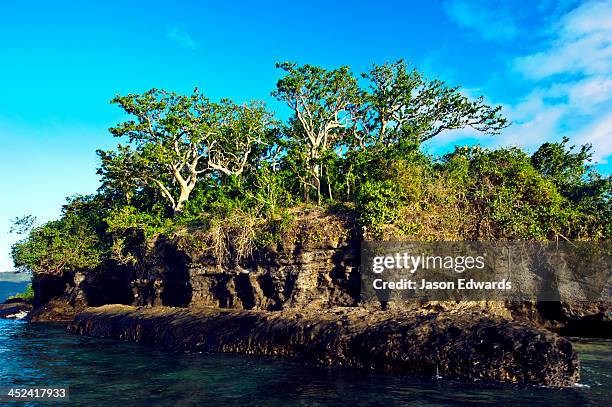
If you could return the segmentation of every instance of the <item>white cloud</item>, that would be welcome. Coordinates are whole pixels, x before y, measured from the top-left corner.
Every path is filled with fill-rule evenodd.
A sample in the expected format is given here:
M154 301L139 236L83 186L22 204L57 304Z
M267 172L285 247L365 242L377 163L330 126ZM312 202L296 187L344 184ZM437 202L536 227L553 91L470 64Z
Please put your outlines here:
M608 159L612 153L612 114L608 114L590 126L586 128L574 138L574 141L580 144L584 144L589 143L593 145L594 161L600 164L604 164L608 163Z
M493 140L491 144L500 145L508 145L524 147L528 149L533 150L539 146L544 142L560 138L560 121L569 111L567 105L559 105L547 106L539 100L539 95L534 94L522 102L518 105L508 114L514 121L513 125L504 131L501 136Z
M177 43L181 47L186 49L193 50L197 48L197 44L195 40L191 36L191 35L181 28L174 26L168 26L166 29L166 36Z
M429 148L440 149L445 144L463 144L476 141L485 146L520 146L533 151L544 142L560 140L564 136L568 136L573 144L593 144L594 161L601 164L612 163L612 149L612 0L586 1L576 5L571 2L562 3L541 1L538 9L541 14L534 21L542 21L536 30L537 40L533 40L534 26L517 28L522 11L502 3L493 7L488 3L447 0L444 4L445 12L460 26L480 34L484 39L495 40L516 39L526 32L530 33L531 45L544 44L530 54L518 55L510 62L509 80L523 87L527 84L530 89L524 95L503 105L503 112L513 123L497 137L488 137L469 129L445 133L427 143Z
M546 86L536 88L516 104L505 106L505 113L517 120L523 121L528 120L546 109L563 107L566 113L578 116L597 114L603 110L607 110L609 102L612 102L612 76L597 75L574 81L560 82L554 82Z
M548 49L518 58L515 62L515 67L529 79L538 80L561 74L582 74L586 75L601 74L612 72L612 1L600 1L586 2L563 17L554 33L554 38Z
M597 76L589 77L571 84L567 89L568 103L573 107L582 113L586 114L595 112L601 104L612 100L612 75L608 76Z
M605 163L612 152L612 57L612 1L593 1L582 4L562 17L551 29L552 36L549 45L540 52L516 58L514 62L514 68L532 82L534 90L522 100L507 109L512 120L518 123L503 134L507 142L508 137L528 137L523 140L525 145L534 145L534 138L546 140L557 139L562 135L569 136L575 144L593 143L594 158L600 163Z
M610 18L612 11L612 3L609 1L593 1L585 3L567 14L565 18L566 32L581 34L587 32L608 32L612 31L612 21Z
M513 39L518 35L519 31L511 13L504 7L499 5L492 9L488 1L446 0L443 4L444 9L447 15L459 26L478 32L484 39L491 40L509 40Z
M511 120L512 125L502 131L501 135L490 137L471 129L465 129L443 133L426 143L425 148L434 154L448 151L455 145L478 143L484 147L517 146L533 151L546 141L559 141L565 136L569 137L572 144L592 144L594 163L607 165L603 171L609 174L612 163L612 0L583 2L576 6L571 0L565 3L540 1L538 7L541 23L535 32L539 37L530 45L543 44L538 51L525 55L517 55L509 61L510 70L505 80L523 87L528 84L529 90L524 95L503 104L503 114ZM504 3L494 8L488 3L468 3L464 0L449 0L444 3L445 12L459 25L480 34L484 39L495 40L517 39L526 32L533 33L528 27L517 29L521 11L513 8L511 13ZM462 93L472 97L474 93L481 94L480 90L470 89Z

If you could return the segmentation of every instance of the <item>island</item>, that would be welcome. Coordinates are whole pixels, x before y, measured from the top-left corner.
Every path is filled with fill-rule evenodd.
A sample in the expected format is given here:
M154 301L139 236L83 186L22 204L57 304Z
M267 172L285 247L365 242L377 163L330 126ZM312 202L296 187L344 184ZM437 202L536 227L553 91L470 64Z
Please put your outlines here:
M316 363L436 377L570 387L580 380L580 365L567 334L610 336L610 302L548 301L379 301L362 298L360 248L363 241L608 241L612 235L611 180L590 168L591 146L572 147L568 139L545 143L532 154L513 147L458 146L442 157L431 156L422 150L422 143L446 131L468 127L492 136L508 125L499 107L465 96L458 88L426 77L403 61L374 66L358 80L348 67L332 69L286 62L278 64L283 74L272 94L291 109L292 117L283 123L259 101L238 104L228 99L213 101L196 89L188 96L158 89L112 99L130 118L109 130L124 142L115 149L99 151L101 184L97 194L69 198L59 219L39 225L31 216L16 220L25 235L12 249L15 266L33 271L33 309L27 316L31 322L65 321L69 333L135 341L174 350L237 353L299 358Z

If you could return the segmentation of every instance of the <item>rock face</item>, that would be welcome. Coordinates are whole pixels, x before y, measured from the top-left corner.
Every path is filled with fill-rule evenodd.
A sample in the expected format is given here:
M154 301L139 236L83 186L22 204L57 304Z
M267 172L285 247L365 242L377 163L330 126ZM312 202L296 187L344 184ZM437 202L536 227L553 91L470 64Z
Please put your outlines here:
M68 322L72 320L76 314L85 307L81 305L73 305L64 298L53 298L48 302L35 308L28 314L27 319L33 322Z
M0 304L0 318L10 319L19 318L25 315L32 310L32 304L26 300L15 298L17 299L10 299Z
M353 235L353 221L350 216L317 214L304 214L290 229L278 233L277 243L257 249L249 260L235 260L237 253L230 259L224 259L200 247L212 245L211 237L196 231L177 236L171 239L158 238L144 257L144 265L132 284L135 299L134 305L203 306L239 309L279 310L294 307L323 308L333 306L353 306L359 301L358 242Z
M234 247L225 246L230 255L223 258L210 249L215 243L215 237L201 230L184 231L171 237L159 236L149 242L136 233L129 239L132 247L131 254L139 260L133 265L106 264L102 269L84 273L67 273L61 276L41 274L34 277L33 284L37 297L33 305L43 307L32 314L39 320L70 320L74 314L84 307L112 304L188 307L215 307L242 310L326 309L331 307L360 305L360 276L358 271L360 244L353 213L327 214L317 210L300 212L289 227L279 231L272 241L277 242L254 250L251 256L241 258ZM571 304L556 302L528 303L486 304L489 311L494 307L496 314L514 319L534 322L549 329L568 334L611 337L612 303ZM405 309L406 304L389 304L393 307Z
M141 235L130 239L134 247L132 252L138 260L133 265L105 264L102 269L83 273L66 273L61 275L37 274L32 282L36 293L35 307L62 303L77 310L85 306L112 304L166 306L205 306L238 309L280 310L294 307L321 308L336 306L354 306L360 301L360 280L358 269L359 242L354 235L354 219L349 215L329 215L317 212L304 214L289 228L279 233L275 239L276 243L256 249L248 258L236 260L239 256L235 253L227 260L204 248L212 246L210 234L200 231L185 231L172 237L158 236L152 241L145 241Z
M171 237L159 236L149 242L136 233L130 240L129 265L105 264L100 270L60 275L38 274L33 281L36 296L31 321L72 321L68 328L71 333L129 340L182 350L294 356L315 362L422 375L527 383L551 386L570 386L579 380L579 364L570 342L549 330L563 331L573 326L584 332L603 332L610 337L610 304L520 303L489 302L365 303L360 299L359 246L354 218L351 214L325 214L320 211L301 212L290 226L280 229L269 244L259 245L246 256L240 255L244 248L227 245L226 236L200 230L178 232ZM220 243L226 255L211 249ZM577 324L589 321L589 331Z
M449 378L459 378L526 383L558 387L571 386L579 380L579 364L570 342L562 337L543 329L487 314L482 311L446 312L427 311L417 314L367 310L361 307L347 308L332 308L324 311L290 310L277 312L155 307L139 308L115 305L88 309L78 315L68 327L69 333L121 339L156 345L171 349L210 352L233 352L246 354L291 356L318 363Z

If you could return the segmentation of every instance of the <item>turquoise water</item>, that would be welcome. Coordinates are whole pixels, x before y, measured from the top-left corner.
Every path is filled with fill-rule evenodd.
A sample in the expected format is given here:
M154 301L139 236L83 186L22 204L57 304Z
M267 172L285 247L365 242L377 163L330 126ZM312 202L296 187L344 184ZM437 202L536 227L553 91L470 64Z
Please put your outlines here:
M186 406L197 405L306 406L329 405L419 405L423 406L483 404L496 405L564 406L569 405L609 405L612 394L612 340L590 340L577 343L583 363L583 383L589 386L561 390L524 386L487 384L446 380L424 379L349 369L337 369L306 365L294 361L233 355L171 353L132 343L67 335L60 326L0 320L0 386L17 385L70 386L70 406L130 406L149 405Z

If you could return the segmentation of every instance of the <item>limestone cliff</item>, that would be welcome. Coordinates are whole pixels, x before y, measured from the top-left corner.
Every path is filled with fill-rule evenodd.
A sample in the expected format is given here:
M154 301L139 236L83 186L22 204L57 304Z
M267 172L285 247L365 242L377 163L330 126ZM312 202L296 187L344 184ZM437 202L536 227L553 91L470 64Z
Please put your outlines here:
M242 310L326 309L331 307L360 305L360 290L359 261L360 239L353 213L328 214L316 209L299 212L289 225L278 231L269 244L256 246L248 256L240 256L239 249L224 241L221 251L213 249L220 244L211 233L202 229L182 230L170 236L159 235L149 241L138 235L132 239L132 253L137 260L129 265L114 263L107 264L99 270L59 275L36 274L33 282L36 293L34 320L71 320L75 312L85 307L111 304L189 307L215 307ZM468 304L468 306L486 307L489 313L513 319L530 321L548 328L574 335L582 335L612 337L611 307L609 303L587 303L571 304L556 302L494 303ZM459 309L467 304L444 304L444 309ZM391 304L402 309L407 304Z

